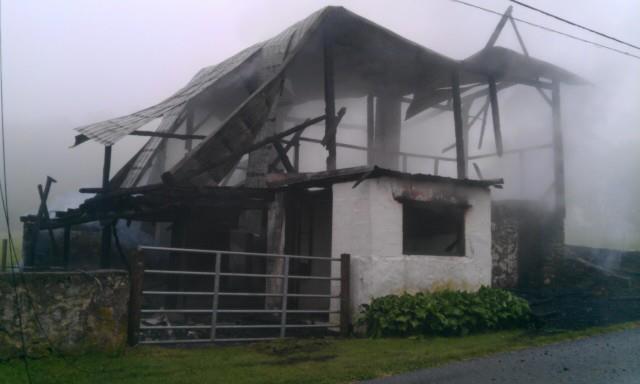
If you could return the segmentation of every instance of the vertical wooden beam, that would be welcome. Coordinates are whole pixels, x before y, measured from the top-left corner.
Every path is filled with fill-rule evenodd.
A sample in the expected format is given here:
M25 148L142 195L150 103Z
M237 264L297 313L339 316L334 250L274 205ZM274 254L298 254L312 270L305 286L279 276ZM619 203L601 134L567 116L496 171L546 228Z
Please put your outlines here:
M328 156L326 160L326 170L336 170L336 130L335 99L334 76L334 60L333 45L330 36L325 32L323 44L323 57L324 79L324 88L325 110L326 117L325 122L325 141L328 152Z
M296 172L300 172L300 140L297 140L294 146L294 167L296 171Z
M497 95L497 90L496 83L494 78L490 76L488 79L490 100L495 140L496 150L498 157L502 156L503 152L503 147L501 131L500 121L498 100Z
M452 91L454 121L455 127L456 149L457 175L458 179L463 179L467 177L467 162L465 157L464 130L464 126L462 118L462 111L460 91L459 74L458 69L455 69L452 73L451 79Z
M341 270L340 289L340 327L341 335L345 337L349 335L351 326L350 299L350 254L341 254L340 266Z
M5 272L7 269L7 260L8 240L3 238L2 243L2 252L1 257L0 272Z
M554 162L554 173L555 197L556 209L561 218L565 218L565 182L564 161L563 138L562 133L560 103L560 95L559 82L555 79L552 84L552 128L553 136L552 140L553 144Z
M112 231L110 223L103 223L102 228L101 246L100 263L100 268L110 268L111 264L111 245ZM102 185L103 193L108 193L111 161L112 147L110 146L105 146L104 155Z
M128 343L131 347L138 343L140 321L142 304L142 290L143 284L144 264L143 253L140 251L136 251L132 256L131 261L130 284L130 290L128 322Z
M373 148L375 137L375 120L374 97L371 93L367 97L367 154L367 165L373 165L374 159Z

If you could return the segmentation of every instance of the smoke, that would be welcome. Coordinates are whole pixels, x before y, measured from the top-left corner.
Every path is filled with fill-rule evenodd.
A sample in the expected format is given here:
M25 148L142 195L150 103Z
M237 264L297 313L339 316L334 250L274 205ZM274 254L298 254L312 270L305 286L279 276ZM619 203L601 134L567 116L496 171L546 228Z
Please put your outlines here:
M72 2L64 4L22 1L3 3L3 68L10 199L13 226L19 226L18 213L35 212L39 202L36 187L49 174L60 181L52 187L50 208L61 209L76 206L82 196L75 193L80 186L100 186L102 167L102 147L91 142L69 150L74 133L70 128L125 114L156 103L184 85L201 68L221 61L241 49L272 36L329 2L322 0L301 2L280 0L247 2L154 2L122 3ZM572 71L593 83L589 86L562 88L567 193L567 242L600 247L640 249L638 199L640 187L637 150L640 141L638 100L640 95L639 61L521 24L520 29L531 55ZM453 58L464 59L483 47L499 18L449 1L400 1L391 8L387 1L344 0L337 3L405 37ZM535 90L518 87L500 93L505 148L548 143L551 121L548 107ZM504 177L506 189L494 192L497 198L535 198L543 196L550 183L551 158L548 149L526 154L522 167L516 158L477 160L484 177ZM633 43L640 34L634 2L614 1L605 6L597 0L584 1L578 10L573 3L538 1L535 5ZM401 150L409 152L438 154L453 141L453 119L447 112L429 120L404 123ZM609 45L614 44L518 7L513 9L516 16ZM128 137L114 147L112 175L144 144L145 138ZM344 123L365 125L364 99L352 100ZM339 149L339 166L356 165L363 162L362 152ZM364 142L365 130L341 130L337 140L355 144ZM409 159L408 171L431 173L434 164L428 160ZM518 41L508 25L497 43L518 51ZM481 5L501 11L511 4L505 0L489 0ZM326 156L318 144L305 143L303 149L322 159ZM323 109L317 104L296 115L303 118L317 116ZM489 122L482 151L490 151L494 145ZM455 163L440 163L440 173L454 176ZM479 126L470 131L470 140L476 154ZM309 137L322 138L322 126L311 128ZM309 171L314 165L303 162Z

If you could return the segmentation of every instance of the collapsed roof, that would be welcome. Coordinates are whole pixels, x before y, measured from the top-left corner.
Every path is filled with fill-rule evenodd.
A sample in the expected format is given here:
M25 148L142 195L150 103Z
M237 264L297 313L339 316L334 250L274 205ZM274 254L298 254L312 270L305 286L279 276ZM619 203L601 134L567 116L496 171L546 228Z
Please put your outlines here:
M229 94L240 95L241 102L229 106L218 127L167 172L171 180L188 181L201 175L218 182L232 169L255 140L275 105L286 103L294 104L322 98L323 65L322 60L323 45L328 38L333 46L336 94L338 98L357 97L391 91L398 95L415 95L407 113L407 118L451 97L450 81L452 70L461 69L460 82L463 88L485 83L489 76L499 81L515 84L530 84L543 78L571 84L585 83L578 76L551 64L499 47L487 48L460 62L423 47L341 7L328 7L318 11L269 40L253 45L219 64L201 70L185 87L161 103L129 115L77 128L76 145L88 140L94 140L105 145L111 145L154 119L164 118L156 131L168 133L174 132L194 106L228 102ZM131 186L154 154L163 138L153 136L117 176L122 186ZM319 86L307 86L315 82Z

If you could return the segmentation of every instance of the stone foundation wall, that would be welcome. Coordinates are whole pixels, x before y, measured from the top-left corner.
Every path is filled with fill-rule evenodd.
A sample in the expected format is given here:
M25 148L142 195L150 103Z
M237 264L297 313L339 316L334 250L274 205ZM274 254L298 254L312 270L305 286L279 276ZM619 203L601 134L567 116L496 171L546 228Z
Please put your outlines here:
M16 274L17 284L14 285L14 276L10 273L0 273L0 360L20 356L22 352L20 319L15 292L17 286L19 304L22 321L22 330L29 355L35 357L46 355L53 352L78 353L93 351L116 352L126 345L129 290L128 274L124 271L104 270L85 272L26 272L20 275Z
M551 267L558 259L562 259L564 240L562 219L555 214L534 201L512 200L508 201L492 201L492 286L503 288L521 288L540 287L548 284L553 278L554 271Z

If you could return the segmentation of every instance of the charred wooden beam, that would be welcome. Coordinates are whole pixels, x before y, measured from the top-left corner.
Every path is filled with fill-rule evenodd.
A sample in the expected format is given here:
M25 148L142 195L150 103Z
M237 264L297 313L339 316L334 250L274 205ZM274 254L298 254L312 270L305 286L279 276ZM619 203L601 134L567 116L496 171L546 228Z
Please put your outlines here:
M190 143L194 139L201 140L207 137L203 135L183 134L179 134L163 132L149 131L134 131L129 134L135 136L144 136L166 138L188 140L186 141Z
M332 170L336 169L336 127L335 103L334 74L334 63L333 44L329 35L326 31L323 40L323 58L324 80L324 90L325 112L326 119L325 122L325 136L323 140L324 144L327 148L328 154L326 161L326 170Z
M454 121L455 127L456 149L457 177L464 180L467 176L467 159L465 158L464 129L462 115L462 108L460 91L459 74L458 68L452 72L451 78Z
M285 137L292 134L305 129L310 126L325 120L326 116L320 116L315 118L306 120L305 122L280 133L271 136L254 144L247 149L237 155L243 155L250 152L254 151L266 145L279 141ZM346 110L345 108L342 108L339 113L342 112L343 115Z
M111 239L112 235L111 230L111 225L108 223L102 223L101 249L100 256L100 268L110 268L111 264ZM110 172L112 150L112 146L105 146L104 156L102 184L103 191L108 193Z
M562 131L560 96L559 81L553 81L554 86L552 90L552 123L554 160L554 174L555 178L554 182L555 188L555 199L556 209L561 218L565 218L565 183L564 160L563 140Z
M510 18L513 7L509 6L501 18L489 39L486 44L485 49L494 46L504 27L509 18Z
M294 148L294 161L293 166L294 170L298 171L299 161L299 142L302 134L305 130L300 130L295 133L290 141L286 142L283 148L285 154L287 154L292 147ZM280 160L280 156L270 164L269 169L273 168Z
M483 175L477 163L473 162L472 164L474 168L476 174L478 178L478 179L482 180L483 179Z
M288 157L287 152L280 142L276 140L273 144L273 145L276 150L278 157L280 161L283 165L288 173L296 172L294 167L291 163Z
M498 100L496 83L494 78L490 76L488 80L489 86L489 92L491 108L495 139L496 151L499 157L501 157L503 152L503 146L501 130L500 121Z
M367 154L367 164L372 166L374 159L373 148L375 137L375 112L374 97L371 93L367 97Z
M517 154L541 149L552 148L553 144L542 144L538 145L530 146L520 148L510 149L503 151L503 154ZM474 160L486 158L493 157L497 156L497 153L493 152L494 153L489 153L485 154L470 156L468 160Z

